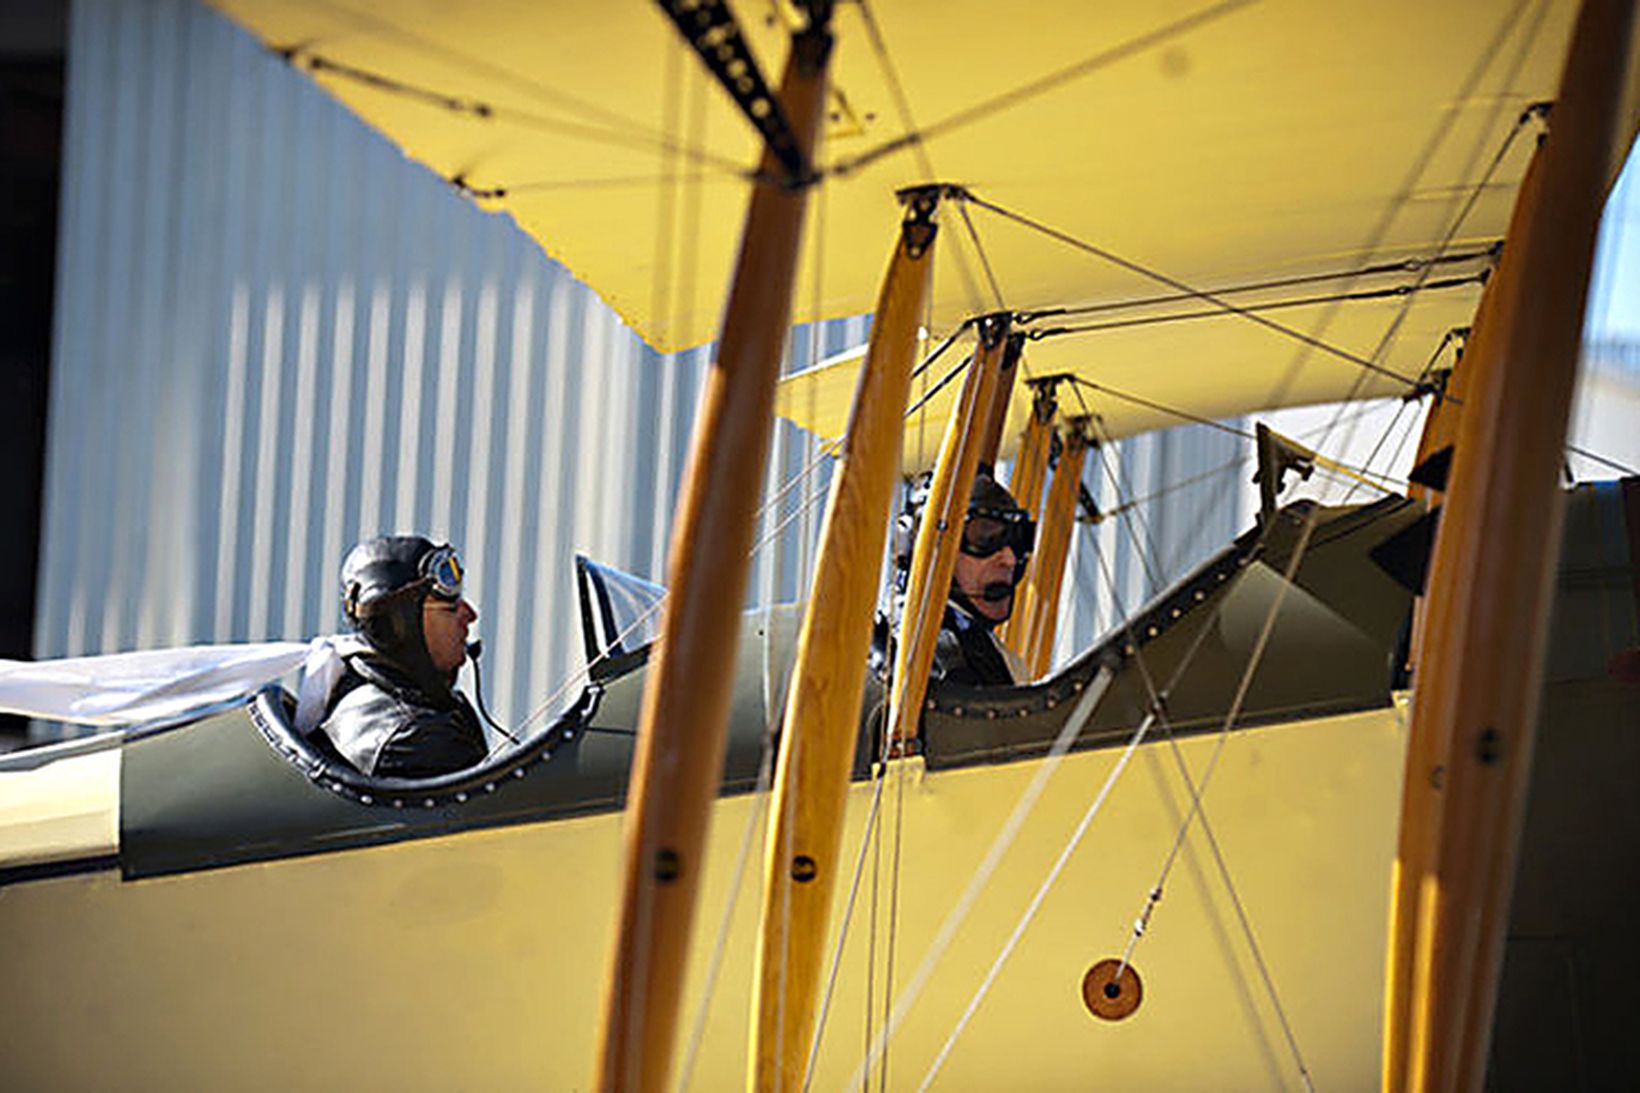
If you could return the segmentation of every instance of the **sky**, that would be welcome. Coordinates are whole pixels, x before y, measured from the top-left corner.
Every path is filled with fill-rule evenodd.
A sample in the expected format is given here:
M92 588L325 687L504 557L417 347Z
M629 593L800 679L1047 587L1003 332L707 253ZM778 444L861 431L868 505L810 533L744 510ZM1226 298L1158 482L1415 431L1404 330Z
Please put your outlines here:
M1591 341L1640 340L1640 142L1631 151L1628 161L1611 194L1603 220L1585 325L1585 339Z

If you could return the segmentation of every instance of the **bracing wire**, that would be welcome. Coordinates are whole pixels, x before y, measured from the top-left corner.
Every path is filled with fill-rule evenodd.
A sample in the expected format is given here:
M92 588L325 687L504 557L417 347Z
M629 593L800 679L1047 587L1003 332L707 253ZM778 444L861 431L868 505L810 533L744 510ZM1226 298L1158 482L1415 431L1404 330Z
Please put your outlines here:
M540 704L525 717L516 731L521 734L531 725L543 717L563 699L572 688L585 682L596 668L611 657L606 650L600 653L580 669L573 673ZM811 460L787 481L785 485L759 509L756 517L759 521L770 507L780 504L791 491L811 479L826 460L834 456L841 447L841 439L824 442ZM822 488L815 491L791 513L751 547L751 553L755 554L764 549L796 519L802 516L824 496L826 490ZM610 647L614 648L647 625L664 606L667 597L663 595L626 625L611 641ZM910 419L926 402L927 396L906 410L902 419ZM959 372L969 365L965 360L953 373ZM951 377L947 376L940 384L948 382ZM945 351L943 345L935 354Z
M1201 811L1203 798L1215 772L1231 729L1239 717L1253 678L1266 650L1276 619L1308 546L1314 528L1316 512L1312 509L1304 517L1297 542L1283 574L1283 580L1276 590L1246 667L1242 673L1230 707L1225 716L1202 776L1193 790L1191 808L1180 825L1156 882L1148 893L1144 906L1134 924L1116 974L1118 978L1125 971L1134 950L1143 935L1177 857L1189 828Z
M1142 53L1248 5L1254 0L1222 0L1163 26L1102 50L1084 59L957 112L924 128L905 133L851 158L834 163L827 169L832 174L847 175L879 159L907 148L914 148L995 114L1015 107L1110 65Z
M1223 884L1230 897L1243 934L1306 1088L1313 1088L1304 1058L1253 928L1201 801L1201 793L1190 773L1166 712L1165 694L1158 692L1142 646L1133 630L1130 614L1123 610L1129 643L1134 648L1137 667L1150 701L1158 711L1164 735L1199 818L1201 828L1209 844ZM1144 550L1147 542L1154 551L1154 543L1140 513L1133 509L1133 515L1123 520L1136 550ZM1117 583L1102 552L1094 551L1113 597L1118 596ZM1105 468L1120 498L1126 491L1106 463ZM1152 892L1160 893L1159 884Z
M1415 380L1364 357L1236 304L1217 293L1196 288L1178 279L1134 261L1021 213L968 192L962 199L993 214L1133 273L1215 306L1223 311L1240 316L1277 334L1298 342L1410 388L1415 386Z
M1493 257L1502 243L1495 244L1455 254L1411 258L1339 270L1223 286L1212 290L1217 296L1239 295L1337 281L1350 281L1396 273L1414 273L1431 265L1459 265ZM1035 309L1017 314L1015 319L1022 324L1030 324L1046 318L1062 318L1140 309L1190 301L1196 298L1188 293L1174 293L1094 304Z
M479 121L509 122L554 135L574 137L608 145L643 150L671 150L686 159L748 181L756 181L758 173L711 151L681 144L662 133L631 133L605 125L596 125L498 103L467 98L438 89L417 84L296 47L273 50L294 67L304 67L313 74L336 77L413 100ZM508 186L494 188L504 192Z
M675 1089L681 1093L689 1088L700 1048L704 1040L711 1004L727 952L734 912L756 842L756 834L766 810L775 752L772 706L752 801L742 836L711 954L708 960L702 996L679 1068Z

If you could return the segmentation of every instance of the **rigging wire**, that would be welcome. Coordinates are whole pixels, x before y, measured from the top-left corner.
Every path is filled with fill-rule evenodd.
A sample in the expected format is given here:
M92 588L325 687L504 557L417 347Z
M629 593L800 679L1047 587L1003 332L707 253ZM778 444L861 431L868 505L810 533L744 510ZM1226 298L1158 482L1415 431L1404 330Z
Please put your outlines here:
M1249 441L1257 440L1254 434L1219 421L1190 413L1072 375L1067 377L1085 413L1094 417L1081 393L1083 387ZM1400 484L1398 479L1316 453L1316 468L1390 492L1392 486ZM1115 442L1107 434L1107 443Z
M396 40L416 51L483 75L521 91L537 101L564 106L589 118L596 118L615 128L624 128L639 136L650 132L641 123L595 102L545 84L534 78L521 75L485 57L468 54L452 47L445 41L434 41L402 26L383 19L373 13L337 0L304 0L304 6L314 7L329 14L339 14L357 30L379 39Z
M1425 292L1467 287L1485 283L1489 274L1483 271L1475 274L1410 284L1243 305L1241 314L1247 314L1332 303L1355 302L1400 297L1409 297ZM1227 313L1222 308L1160 315L1143 316L1078 325L1037 329L1030 332L1028 338L1035 340L1202 319L1227 317Z
M1217 767L1230 731L1239 715L1257 668L1261 662L1280 609L1309 544L1315 524L1316 509L1305 514L1297 543L1283 573L1283 580L1276 590L1248 663L1242 674L1229 710L1226 715L1201 778L1192 789L1192 806L1179 828L1156 882L1147 895L1146 901L1135 923L1114 978L1118 979L1127 968L1133 952L1144 933L1191 824L1202 810L1202 801Z
M1241 929L1306 1088L1314 1090L1306 1064L1253 928L1201 801L1201 789L1192 777L1166 711L1166 694L1158 691L1133 625L1131 612L1121 611L1126 623L1127 641L1134 650L1136 665L1150 701L1159 712L1160 723L1181 778L1191 797L1193 809L1198 813L1201 829L1209 845L1222 881L1235 909ZM1157 549L1141 512L1132 509L1132 515L1123 520L1136 550ZM1117 583L1105 557L1095 546L1094 552L1114 599L1118 594ZM1101 463L1119 498L1128 491L1109 467L1101 448ZM1130 950L1124 957L1116 977L1125 969ZM1271 524L1267 523L1260 537L1262 545ZM1159 900L1161 888L1159 884L1151 890ZM1273 624L1274 609L1266 626ZM1180 830L1188 829L1188 819Z
M702 996L679 1068L675 1090L681 1093L689 1088L700 1047L703 1043L712 1001L726 955L734 913L756 842L755 837L769 802L774 757L776 752L775 708L771 706L749 813L743 832L712 951L708 960Z
M1159 711L1153 705L1146 712L1096 794L1017 922L1013 931L996 958L924 1077L919 1088L925 1091L943 1066L952 1049L1032 922L1051 888L1057 881L1131 759L1157 719ZM919 972L922 982L918 983L918 991L932 973L933 966L948 947L961 920L952 923L957 907L946 919L951 926L948 937L944 923ZM1082 703L1074 713L1054 745L1058 748L1063 738L1064 748L1068 750L1093 712L1098 700L1085 695ZM1202 645L1212 626L1204 626L1196 636L1181 662L1170 685L1175 685ZM895 1011L902 1022L917 997L908 987ZM978 890L989 877L988 872L979 885L973 883L981 878L977 871L970 885L973 898L977 899ZM968 908L963 901L969 901L970 892L966 890L958 905L965 916ZM993 841L992 849L1004 853L1013 840L999 848L1000 837ZM1027 794L1037 785L1034 779L1032 785L1027 787ZM984 868L992 856L988 853ZM1214 608L1215 616L1222 604ZM939 943L942 938L945 942L943 948Z
M1252 462L1257 456L1253 453L1248 453L1231 459L1207 470L1158 488L1144 495L1122 502L1100 514L1096 523L1118 516L1132 508L1137 508L1186 488L1231 472ZM1378 407L1370 403L1356 407L1347 420L1354 420L1377 412ZM1324 433L1330 428L1330 424L1315 427L1298 435L1297 439L1306 441L1309 437Z
M1413 400L1404 398L1397 407L1393 418L1380 435L1364 462L1363 466L1369 469L1400 421L1404 412ZM1433 373L1437 362L1448 345L1459 339L1459 330L1452 329L1447 331L1420 372L1420 385L1425 384ZM1387 461L1385 466L1394 468L1410 432L1410 425ZM1353 484L1343 499L1343 503L1347 503L1354 497L1355 489ZM1434 411L1435 404L1431 403L1430 412ZM1411 421L1416 422L1415 414ZM1441 396L1437 395L1437 402Z
M897 999L890 1020L856 1070L855 1078L868 1072L909 1013L975 901L1013 841L1051 772L1045 764L1023 795L944 922L911 980ZM1031 901L948 1040L923 1080L921 1088L926 1090L1017 944L1103 804L1120 773L1160 713L1154 706L1140 723L1119 760ZM1080 705L1056 739L1053 751L1069 750L1098 699L1085 696L1086 714ZM1213 627L1210 620L1199 631L1168 684L1168 690L1177 685ZM1261 644L1247 670L1249 679L1263 650ZM1214 619L1223 608L1222 601L1211 610ZM1302 557L1303 538L1294 558ZM1279 597L1268 621L1272 623Z
M1191 297L1213 304L1223 310L1243 317L1278 334L1316 349L1408 387L1415 387L1415 381L1400 373L1311 335L1253 312L1214 293L1197 289L1177 279L1116 254L1111 251L966 191L961 199L1038 233L1136 274L1171 287Z
M1208 832L1210 843L1214 848L1221 875L1235 905L1242 928L1276 1010L1301 1075L1307 1087L1311 1086L1310 1076L1268 970L1230 874L1209 828L1206 815L1201 804L1201 798L1210 780L1229 730L1238 714L1252 677L1260 663L1287 587L1307 547L1314 520L1313 510L1307 517L1296 548L1288 567L1287 578L1272 604L1257 642L1245 670L1234 702L1221 730L1218 743L1208 765L1207 772L1199 786L1191 781L1165 715L1165 697L1177 683L1192 660L1203 636L1212 628L1210 623L1202 628L1165 689L1157 690L1152 677L1145 665L1137 642L1133 643L1139 667L1151 699L1151 714L1147 714L1143 727L1148 729L1150 722L1160 718L1187 784L1191 791L1193 802L1192 811L1180 829L1180 839L1196 814L1200 813L1204 831ZM971 999L967 1008L924 1078L921 1088L926 1089L943 1065L951 1050L1010 955L1045 897L1048 890L1057 879L1093 817L1102 805L1104 797L1108 792L1111 782L1107 782L1075 831L1070 843L1056 862L995 962L987 976ZM1129 531L1135 542L1142 564L1150 571L1150 556L1155 550L1147 551L1139 534L1129 523ZM1123 616L1125 629L1132 635L1132 618L1118 600L1116 604L1119 613ZM1273 524L1267 524L1255 549L1260 549ZM909 1009L909 1002L896 1010L902 1017ZM1109 446L1107 434L1107 443L1101 447L1101 461L1109 473L1108 464L1104 464L1103 450ZM1119 481L1113 483L1120 497L1125 492ZM1124 970L1132 948L1131 944L1124 956L1122 970ZM1114 578L1107 570L1107 578L1114 592L1115 587ZM1129 748L1136 747L1140 737L1137 733ZM1151 891L1159 898L1160 882ZM1172 855L1170 855L1166 869L1171 869ZM931 955L938 950L937 944L930 949ZM1118 766L1125 765L1127 752ZM1222 607L1222 603L1215 608L1215 613ZM1128 510L1133 506L1123 505ZM1089 414L1096 420L1096 415Z
M859 11L875 56L894 101L904 132L898 139L908 142L918 160L918 166L926 179L932 180L937 178L925 141L915 122L908 97L868 0L856 0L855 8Z
M1342 270L1245 283L1211 289L1219 296L1243 294L1342 280L1353 280L1396 273L1413 273L1428 266L1462 264L1495 256L1501 246L1501 240L1482 248L1455 254L1417 257ZM1041 319L1093 314L1165 305L1196 299L1191 294L1176 292L1162 295L1095 304L1037 309L1016 313L1016 323L1029 324Z
M1408 194L1451 131L1464 102L1468 101L1523 16L1529 0L1518 0L1513 9L1505 15L1492 39L1465 76L1458 96L1409 172L1401 193ZM1521 112L1482 173L1455 213L1437 248L1437 255L1445 253L1524 127L1534 118L1543 118L1549 104L1534 103ZM1527 59L1538 28L1546 14L1546 4L1540 0L1535 10L1535 19L1526 29L1501 83L1504 88L1510 87ZM1387 329L1374 353L1375 357L1383 353L1398 334L1410 307L1408 299ZM1406 200L1403 196L1390 205L1373 235L1372 245L1376 246ZM1494 101L1483 130L1489 132L1506 99L1501 95ZM1365 380L1362 373L1353 382L1345 401L1355 398ZM1465 173L1472 166L1479 144L1464 167ZM1346 495L1346 501L1353 496L1353 490ZM1419 386L1426 376L1420 375Z
M910 147L915 147L995 114L1012 108L1107 66L1141 53L1248 5L1254 0L1223 0L1161 27L1100 51L1089 57L959 111L924 128L900 135L853 157L835 162L826 169L829 173L845 176L883 157Z
M827 980L827 986L821 1000L804 1076L803 1089L806 1093L810 1086L831 1003L838 981L842 958L864 874L865 861L880 812L882 792L891 750L889 736L885 733L883 746L879 752L873 775L873 792L845 906ZM870 1022L869 993L866 1019Z
M981 242L967 209L966 202L959 201L957 205L965 228L973 247L979 258L993 294L996 308L1001 311L1005 306L1003 294L989 258Z
M1622 473L1627 476L1633 476L1640 475L1640 471L1611 459L1580 447L1569 444L1565 446L1567 451Z
M521 722L517 731L522 734L529 726L546 715L573 687L585 682L595 668L611 658L607 649L572 674ZM841 438L821 443L815 456L802 468L769 500L758 510L755 519L761 519L769 507L780 503L791 491L812 478L821 466L841 449ZM808 498L766 535L753 544L750 551L754 555L765 548L796 519L803 515L823 498L826 491L823 483ZM667 597L663 595L626 625L610 642L610 648L615 648L627 638L640 631L663 607ZM906 410L901 420L909 419L926 405L926 394L923 399ZM968 362L964 361L957 371L967 367ZM950 382L948 375L941 383Z
M725 174L755 182L760 175L724 156L699 148L686 146L661 133L635 134L476 99L469 99L333 59L295 46L272 49L294 67L305 67L315 75L327 74L478 120L509 122L544 132L580 138L607 145L641 150L664 149Z

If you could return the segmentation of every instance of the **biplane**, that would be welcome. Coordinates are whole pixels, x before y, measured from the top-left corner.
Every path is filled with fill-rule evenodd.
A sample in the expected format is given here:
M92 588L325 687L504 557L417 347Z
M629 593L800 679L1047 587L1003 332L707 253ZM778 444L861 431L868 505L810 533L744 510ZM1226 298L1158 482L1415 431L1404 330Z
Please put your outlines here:
M1577 1052L1584 1081L1622 1072L1635 1051L1568 981L1541 984L1565 1019L1537 1021L1504 970L1512 891L1526 931L1611 944L1609 967L1636 968L1636 950L1610 927L1631 892L1555 883L1564 862L1633 876L1635 825L1578 826L1566 798L1609 806L1633 743L1640 483L1560 485L1587 277L1601 204L1640 122L1634 4L1613 2L988 4L893 2L399 5L380 12L337 0L215 4L474 201L510 215L662 350L716 341L663 598L588 560L579 572L587 670L556 717L507 742L481 767L429 780L368 779L312 746L278 687L209 716L0 758L0 955L14 1005L0 1029L0 1072L17 1088L283 1087L916 1088L1474 1088L1558 1050ZM1394 396L1429 406L1411 483L1260 430L1252 439L1263 497L1255 525L1068 662L1047 663L1082 474L1113 441L1167 425ZM991 689L926 682L969 484L981 464L999 465L1044 530L1006 640L1038 669L1033 683ZM779 413L827 438L836 459L815 580L806 602L744 615L742 593L771 419ZM897 481L931 470L892 663L873 671L866 658ZM869 346L776 384L790 323L871 312ZM1358 476L1369 496L1341 505L1283 501L1283 482L1319 467ZM719 90L685 109L669 92L683 63L706 64ZM685 252L699 291L657 293ZM801 262L807 215L823 258Z

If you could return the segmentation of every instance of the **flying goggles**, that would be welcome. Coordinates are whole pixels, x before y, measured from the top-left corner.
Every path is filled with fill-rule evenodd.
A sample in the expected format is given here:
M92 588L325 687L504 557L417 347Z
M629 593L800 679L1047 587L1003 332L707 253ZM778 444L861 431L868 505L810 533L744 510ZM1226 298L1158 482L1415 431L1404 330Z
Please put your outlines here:
M421 576L428 581L430 593L438 598L450 601L461 600L464 569L453 547L444 544L423 555L418 567Z
M1023 561L1034 547L1035 523L1021 509L1002 512L973 513L965 522L960 548L964 553L977 558L989 558L1005 548L1012 548L1017 560Z

